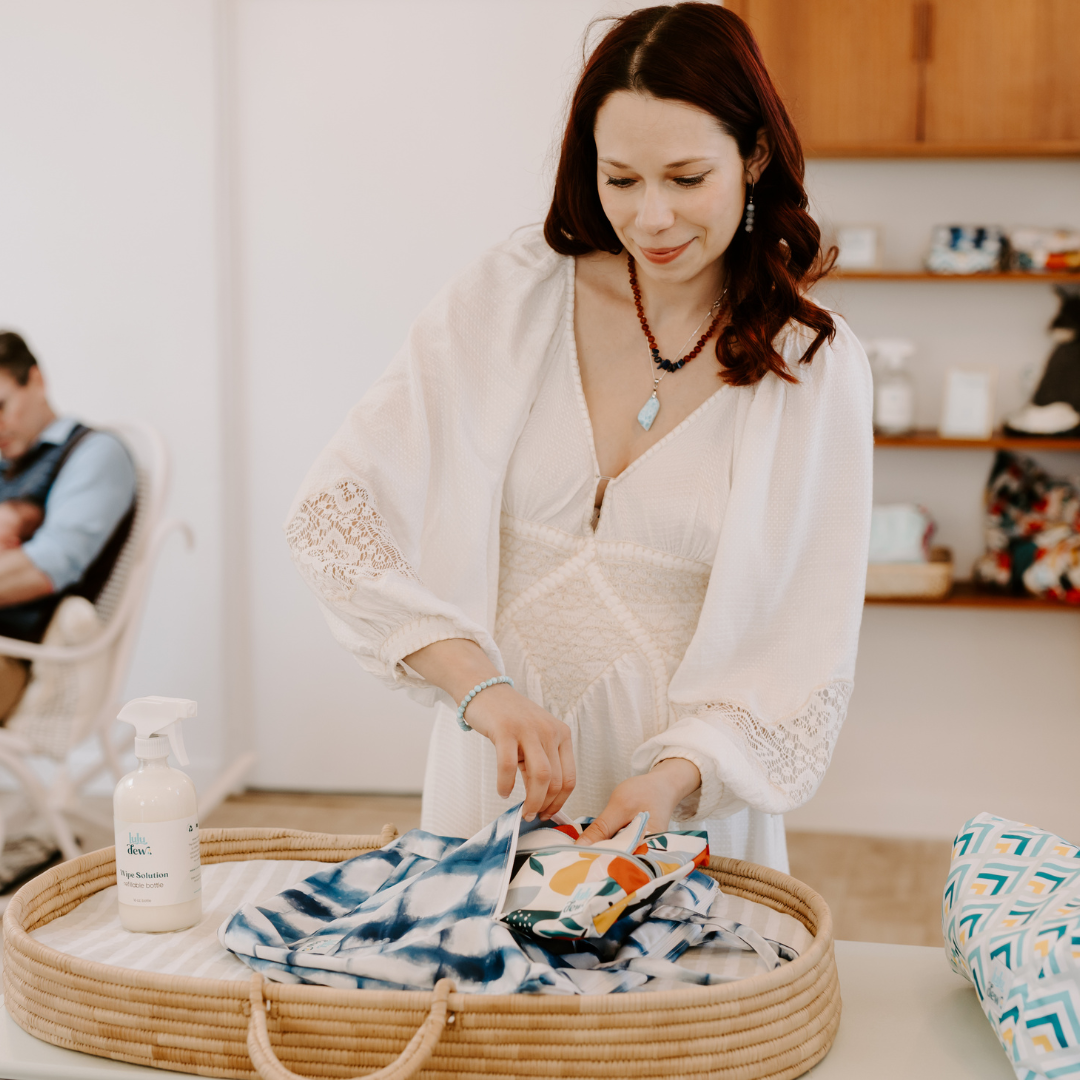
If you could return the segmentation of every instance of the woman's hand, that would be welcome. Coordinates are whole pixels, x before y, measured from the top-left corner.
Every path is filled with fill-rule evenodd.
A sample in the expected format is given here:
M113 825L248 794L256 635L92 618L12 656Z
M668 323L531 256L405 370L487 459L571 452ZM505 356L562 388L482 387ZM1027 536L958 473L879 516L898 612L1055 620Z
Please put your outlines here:
M506 684L495 684L476 695L466 708L465 720L476 732L488 738L495 746L498 764L497 789L501 798L508 798L512 792L517 771L521 771L526 790L523 813L527 821L539 814L546 819L559 811L574 788L576 773L570 730L568 726ZM405 663L427 681L441 688L457 702L461 702L473 687L499 674L478 644L468 639L449 639L433 643L403 658Z
M568 726L505 684L498 684L477 695L467 708L465 720L474 730L488 738L495 746L498 764L497 789L501 798L511 795L517 770L521 772L526 791L523 813L525 820L532 820L538 812L542 818L549 818L559 810L574 789L576 773L570 730Z
M629 778L615 788L605 808L586 829L577 842L586 845L610 838L631 822L637 814L644 810L649 812L647 831L651 833L665 830L676 807L688 796L700 787L701 777L698 769L692 762L681 758L670 758L658 762L649 773Z

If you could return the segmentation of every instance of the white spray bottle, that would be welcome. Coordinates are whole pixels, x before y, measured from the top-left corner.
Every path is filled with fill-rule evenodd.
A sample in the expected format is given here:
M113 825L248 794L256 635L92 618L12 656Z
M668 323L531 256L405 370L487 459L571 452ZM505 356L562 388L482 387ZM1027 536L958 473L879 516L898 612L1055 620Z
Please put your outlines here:
M126 703L117 718L136 727L135 750L139 768L120 779L113 794L119 917L123 928L133 932L160 932L184 929L196 924L201 916L201 894L198 807L195 786L186 774L167 765L170 749L180 764L188 764L181 733L181 720L198 714L196 701L162 697L144 697Z
M915 353L915 347L913 343L904 339L879 339L867 343L867 351L877 359L873 376L874 386L874 426L879 433L893 436L908 434L913 430L915 421L915 396L914 385L904 363Z

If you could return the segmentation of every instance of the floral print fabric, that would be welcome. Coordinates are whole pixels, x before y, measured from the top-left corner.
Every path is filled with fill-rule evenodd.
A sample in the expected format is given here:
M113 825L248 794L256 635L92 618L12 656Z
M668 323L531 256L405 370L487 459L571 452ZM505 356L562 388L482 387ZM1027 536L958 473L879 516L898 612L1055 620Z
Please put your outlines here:
M520 838L515 859L515 871L503 908L502 921L512 929L539 939L571 940L608 938L608 945L620 942L649 915L649 908L670 885L690 875L696 867L707 866L709 856L707 835L704 831L663 833L643 836L649 814L641 813L615 837L584 848L575 844L583 831L576 823L564 821L552 827L540 827Z
M975 565L975 579L1016 592L1051 597L1073 604L1080 604L1080 491L1068 481L1051 477L1030 458L1000 450L995 460L986 492L986 553Z

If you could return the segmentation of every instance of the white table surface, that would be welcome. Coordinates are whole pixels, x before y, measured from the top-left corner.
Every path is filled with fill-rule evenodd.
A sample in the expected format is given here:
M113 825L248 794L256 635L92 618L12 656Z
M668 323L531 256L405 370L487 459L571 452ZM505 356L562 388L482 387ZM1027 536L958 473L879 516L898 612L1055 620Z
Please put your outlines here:
M1011 1080L1015 1075L980 1008L971 985L950 970L943 949L838 941L836 951L843 1001L842 1021L832 1050L807 1076L811 1080ZM150 1080L190 1075L113 1061L55 1047L27 1035L4 1010L0 1014L0 1076L5 1080Z

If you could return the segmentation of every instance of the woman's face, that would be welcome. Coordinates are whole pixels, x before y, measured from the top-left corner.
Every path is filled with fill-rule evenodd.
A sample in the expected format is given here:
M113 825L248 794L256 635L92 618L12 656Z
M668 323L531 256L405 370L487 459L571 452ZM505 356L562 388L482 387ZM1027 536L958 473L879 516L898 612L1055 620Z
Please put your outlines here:
M634 257L643 275L672 284L687 282L717 264L742 222L746 183L758 179L768 160L768 147L762 132L758 148L748 161L741 159L736 141L721 128L716 118L694 105L620 90L610 95L598 111L594 131L598 160L598 189L603 209L626 250Z

